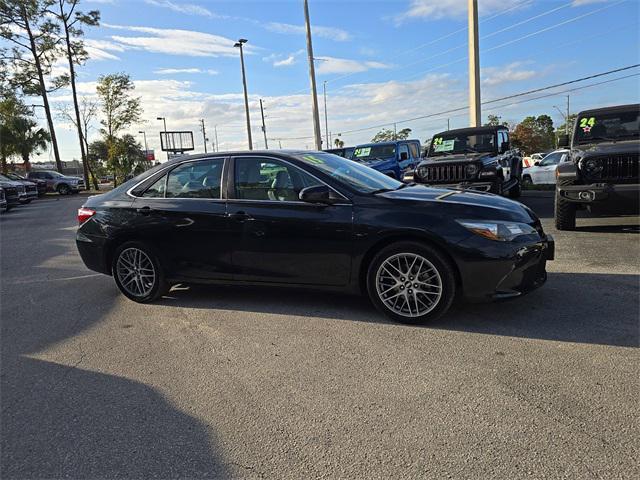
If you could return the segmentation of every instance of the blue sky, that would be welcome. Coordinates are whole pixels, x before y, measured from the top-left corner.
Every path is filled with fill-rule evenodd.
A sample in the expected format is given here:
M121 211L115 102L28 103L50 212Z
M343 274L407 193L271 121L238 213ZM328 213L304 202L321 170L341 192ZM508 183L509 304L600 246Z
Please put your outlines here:
M246 135L238 52L232 45L240 36L249 40L245 53L254 144L261 149L264 144L260 124L259 98L264 98L269 146L302 147L312 147L311 110L302 0L261 1L84 0L83 9L100 9L102 26L86 31L92 59L79 71L80 92L92 97L98 75L116 72L128 72L136 84L136 93L142 97L145 122L132 127L132 134L145 129L151 149L159 147L157 116L166 116L169 129L194 130L197 151L202 151L202 137L198 129L199 118L205 118L211 139L216 124L221 149L246 149ZM379 128L347 132L465 106L467 102L466 0L426 0L338 1L310 0L320 105L322 114L322 84L327 80L329 130L350 145L370 140ZM640 1L600 0L479 0L482 98L488 100L640 62ZM572 111L588 107L640 101L640 77L633 77L597 87L571 92ZM558 125L563 119L553 106L565 107L565 89L636 73L638 69L554 90L558 95L509 106L502 102L483 110L515 123L526 115L551 114ZM414 136L423 141L446 126L449 116L452 128L468 125L466 111L433 118L398 123L398 128L412 127ZM63 159L78 158L77 141L68 125L57 123ZM69 100L68 92L60 92L55 100L59 104Z

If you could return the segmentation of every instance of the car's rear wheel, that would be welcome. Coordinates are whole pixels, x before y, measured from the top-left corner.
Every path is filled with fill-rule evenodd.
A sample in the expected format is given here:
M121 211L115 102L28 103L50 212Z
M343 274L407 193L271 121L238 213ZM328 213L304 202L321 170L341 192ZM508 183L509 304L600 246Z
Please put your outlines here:
M64 184L60 184L57 188L57 192L61 195L67 195L70 193L70 189L68 185Z
M116 284L122 293L130 299L140 303L146 303L155 300L164 294L167 290L162 269L157 255L146 245L140 242L128 242L117 248L113 256L112 271Z
M367 278L367 290L372 301L377 308L393 320L404 323L422 323L437 319L449 309L455 296L455 277L454 268L445 256L430 246L416 242L398 242L383 249L374 258L369 266Z

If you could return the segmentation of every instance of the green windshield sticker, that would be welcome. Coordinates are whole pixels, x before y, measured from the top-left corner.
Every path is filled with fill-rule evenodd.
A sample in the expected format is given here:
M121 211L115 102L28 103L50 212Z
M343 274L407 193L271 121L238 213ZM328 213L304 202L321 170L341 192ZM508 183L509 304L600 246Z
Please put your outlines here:
M596 123L596 119L593 117L586 118L586 117L580 119L579 126L583 131L585 133L590 133L591 129Z
M364 157L369 156L371 151L371 147L364 147L362 148L357 148L354 153L354 156L359 157Z
M444 140L441 138L435 140L440 140L440 142L436 144L434 140L434 144L435 146L434 151L437 152L445 152L452 151L454 148L454 144L455 140Z
M308 161L312 163L320 164L324 164L325 162L321 159L312 155L304 155L303 158Z

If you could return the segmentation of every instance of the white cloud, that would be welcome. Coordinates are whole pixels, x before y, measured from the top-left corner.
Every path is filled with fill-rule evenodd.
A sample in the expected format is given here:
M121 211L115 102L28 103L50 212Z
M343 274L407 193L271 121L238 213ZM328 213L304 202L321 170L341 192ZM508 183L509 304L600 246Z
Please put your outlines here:
M296 62L296 57L293 55L289 55L288 57L282 60L276 61L273 64L274 67L290 66L295 64Z
M85 39L85 48L92 60L119 60L119 57L109 52L122 52L126 50L124 46L107 40Z
M198 5L185 3L175 3L168 0L145 0L145 3L155 6L169 9L175 12L182 13L189 15L203 16L211 18L220 17L206 8Z
M219 35L187 30L115 25L103 23L103 27L147 34L143 36L127 36L115 35L110 38L126 47L141 49L153 52L173 55L202 57L237 56L237 49L233 46L236 41ZM246 44L244 53L252 53L254 48Z
M317 62L317 71L319 74L346 73L362 72L372 69L381 69L390 68L390 65L381 62L373 61L361 61L325 56L316 56Z
M220 72L212 69L188 68L161 68L153 71L154 74L162 75L185 74L201 74L205 73L211 75L216 75Z
M601 3L612 1L613 0L573 0L572 5L574 7L576 7L590 4Z
M312 34L315 36L326 38L337 41L348 41L353 37L346 31L338 28L312 25ZM298 25L275 22L270 22L265 25L265 28L270 31L283 34L294 34L303 35L307 33L304 25Z
M405 20L421 18L437 19L450 18L464 18L467 14L468 4L468 0L411 0L410 6L407 10L396 17L396 22L401 23ZM504 2L504 0L481 0L478 3L479 15L496 13L506 8L510 8L509 2Z
M530 69L526 70L521 68L526 64L523 62L513 62L513 63L499 67L486 67L481 70L482 81L483 85L494 86L509 82L526 80L536 76L536 71Z

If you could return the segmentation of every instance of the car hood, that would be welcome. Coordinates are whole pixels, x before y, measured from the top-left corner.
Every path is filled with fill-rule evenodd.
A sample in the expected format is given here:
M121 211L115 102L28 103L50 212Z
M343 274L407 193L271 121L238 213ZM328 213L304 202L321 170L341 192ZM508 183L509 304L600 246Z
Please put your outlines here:
M0 182L0 186L6 186L15 187L24 185L20 182L11 180L1 180Z
M421 185L414 185L378 195L393 201L412 203L414 207L426 206L441 209L443 215L454 213L462 218L476 218L517 221L529 223L537 221L537 217L533 211L521 203L496 195L468 190L459 190L448 188L434 188Z
M607 142L592 144L576 145L574 148L574 153L583 158L586 157L599 156L613 154L640 154L640 141L636 140L626 140L628 141L612 142Z

